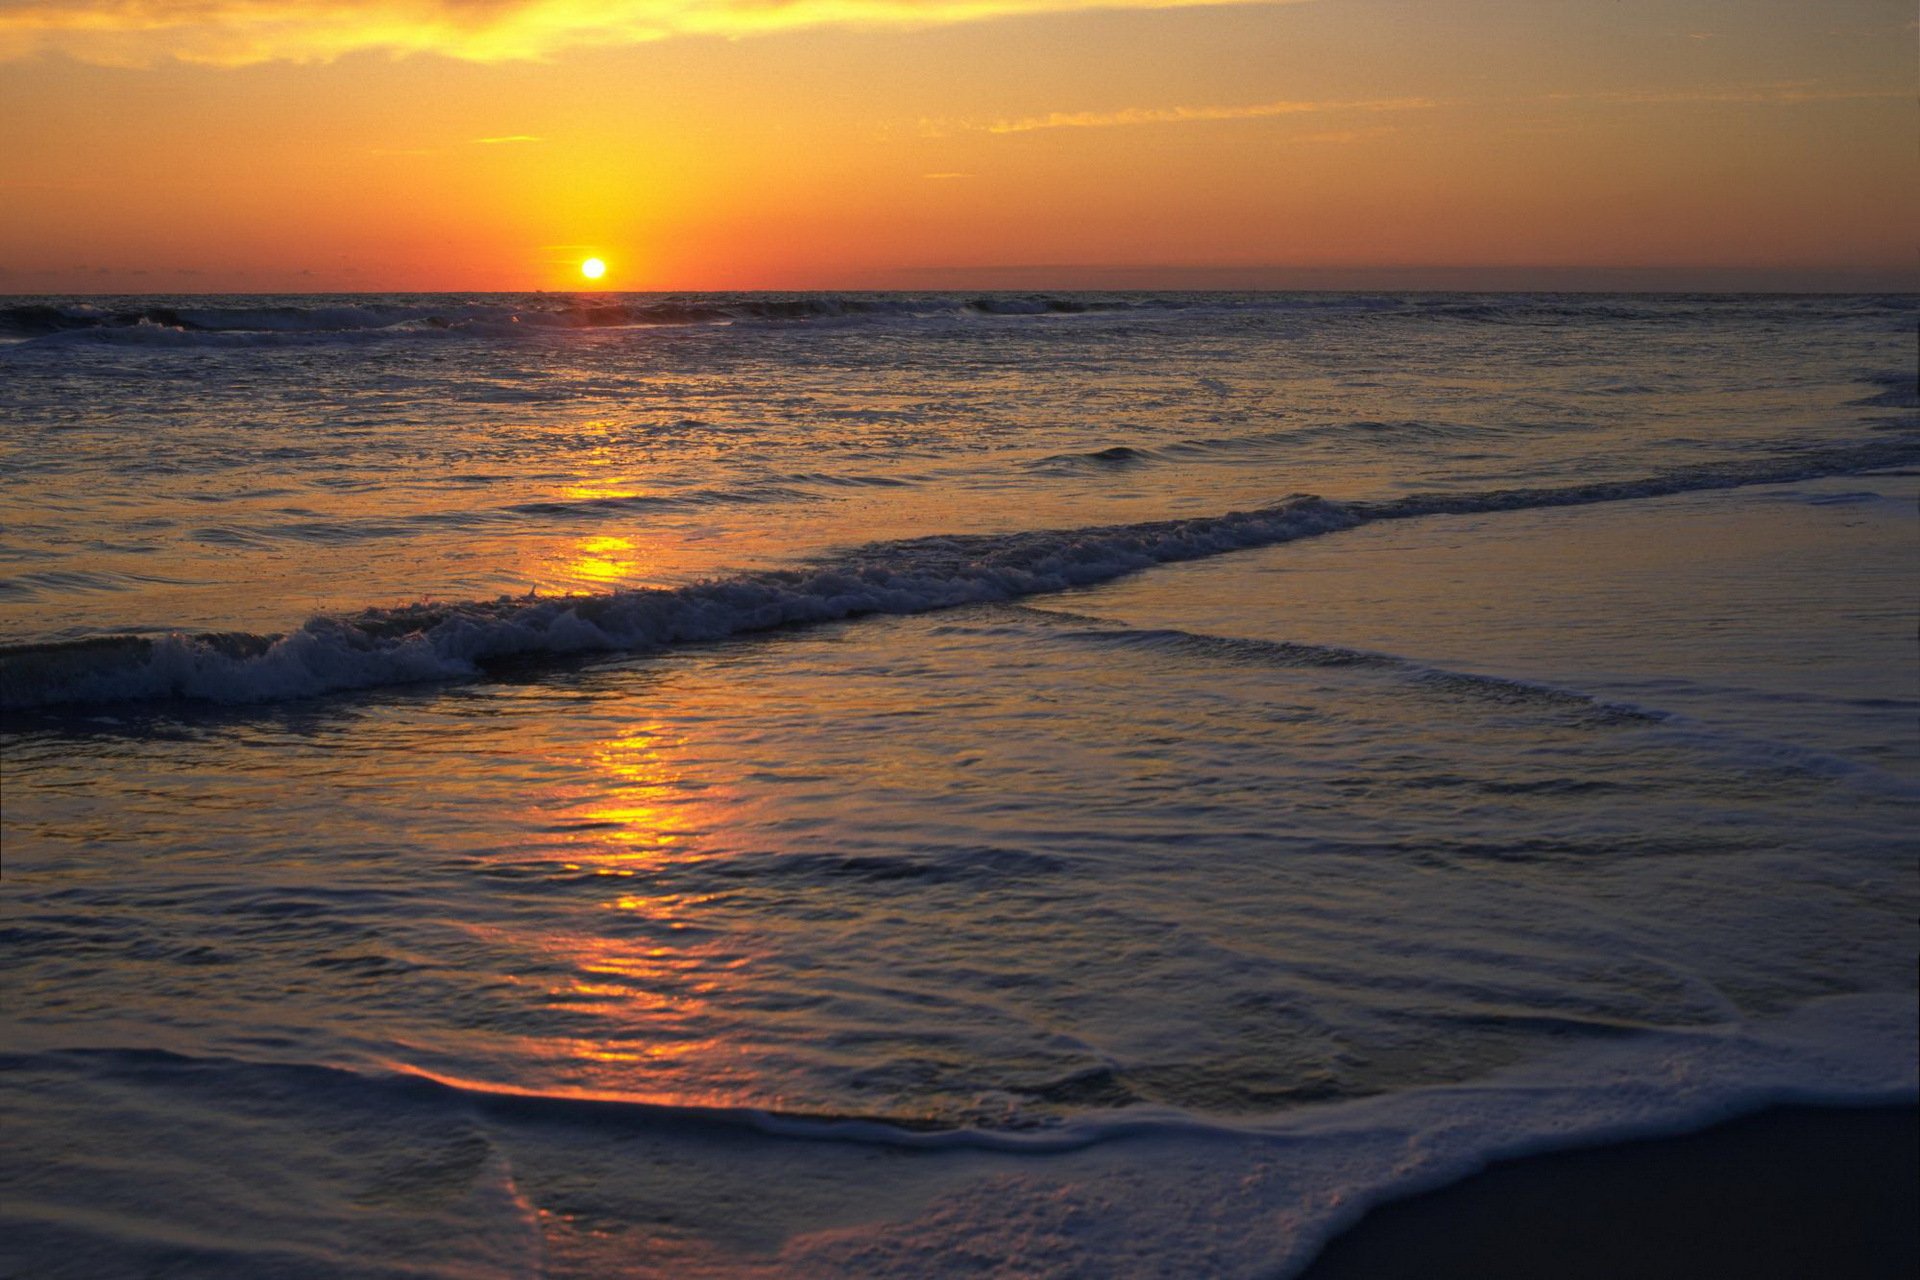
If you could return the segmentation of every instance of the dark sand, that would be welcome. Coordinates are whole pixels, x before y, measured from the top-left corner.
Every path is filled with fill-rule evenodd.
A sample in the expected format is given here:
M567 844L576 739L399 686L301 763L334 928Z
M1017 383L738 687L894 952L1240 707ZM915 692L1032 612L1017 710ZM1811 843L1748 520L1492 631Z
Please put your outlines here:
M1750 1280L1913 1280L1920 1275L1920 1108L1781 1108L1689 1136L1520 1159L1495 1165L1462 1183L1377 1209L1327 1249L1302 1280Z

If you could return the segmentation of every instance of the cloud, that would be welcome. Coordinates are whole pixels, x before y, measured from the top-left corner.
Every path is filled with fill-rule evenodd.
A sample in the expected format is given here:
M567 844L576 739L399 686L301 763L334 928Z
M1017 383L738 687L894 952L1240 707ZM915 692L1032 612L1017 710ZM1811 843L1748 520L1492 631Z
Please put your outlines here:
M1132 108L1114 112L1053 113L1049 115L997 121L983 126L989 133L1006 134L1063 128L1102 128L1160 124L1253 119L1301 114L1343 112L1378 112L1427 109L1440 105L1434 100L1419 98L1350 101L1278 101L1258 104L1219 106L1177 106L1161 108Z
M1626 105L1727 104L1803 105L1813 103L1903 99L1912 97L1911 89L1822 89L1810 81L1780 84L1671 90L1632 90L1612 92L1550 95L1546 100L1552 102L1597 102Z
M166 60L229 66L275 61L326 62L354 52L377 50L397 55L427 53L480 62L543 58L571 48L619 46L683 35L741 36L822 26L904 28L1031 14L1123 9L1163 9L1227 3L1297 3L1303 0L9 0L0 6L0 60L52 52L104 65L143 66Z
M542 137L531 135L503 135L470 139L473 144L482 145L514 144L521 143L540 143L544 141Z

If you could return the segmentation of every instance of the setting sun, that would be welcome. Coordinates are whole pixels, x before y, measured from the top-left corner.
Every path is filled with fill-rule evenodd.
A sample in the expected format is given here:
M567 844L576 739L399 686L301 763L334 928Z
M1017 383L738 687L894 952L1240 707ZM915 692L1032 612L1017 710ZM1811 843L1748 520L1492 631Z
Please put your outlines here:
M590 258L582 262L580 269L583 276L591 280L598 280L605 274L606 265L600 258Z

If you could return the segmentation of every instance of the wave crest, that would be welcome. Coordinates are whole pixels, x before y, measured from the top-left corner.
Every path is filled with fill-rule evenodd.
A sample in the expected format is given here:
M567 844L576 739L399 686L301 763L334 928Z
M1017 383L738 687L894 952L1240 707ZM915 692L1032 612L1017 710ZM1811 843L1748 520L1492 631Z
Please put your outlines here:
M473 677L495 662L530 656L654 650L784 626L882 614L908 614L972 603L1001 602L1110 580L1155 565L1284 542L1381 520L1581 505L1797 480L1911 463L1920 457L1920 440L1904 437L1686 470L1634 480L1450 494L1418 494L1385 502L1343 503L1301 494L1257 510L1207 517L995 535L938 536L868 545L833 560L687 585L595 595L416 605L313 620L285 635L122 636L0 649L0 709L175 698L231 703L268 701L385 685Z

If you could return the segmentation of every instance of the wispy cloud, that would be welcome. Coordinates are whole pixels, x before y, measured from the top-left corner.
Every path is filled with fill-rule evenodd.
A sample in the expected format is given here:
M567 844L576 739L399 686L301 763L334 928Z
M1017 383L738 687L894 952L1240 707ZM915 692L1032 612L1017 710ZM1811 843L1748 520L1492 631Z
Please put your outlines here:
M533 135L503 135L470 139L473 144L482 145L515 144L526 143L539 143L544 142L544 138Z
M1630 105L1706 104L1742 104L1801 105L1814 103L1906 99L1914 97L1911 89L1823 89L1813 81L1762 85L1710 87L1673 90L1627 90L1589 93L1548 95L1548 102L1594 102Z
M1440 104L1424 97L1349 101L1279 101L1242 105L1178 106L1154 108L1132 108L1111 112L1055 112L1047 115L996 121L982 126L988 133L1007 134L1066 128L1097 128L1254 119L1302 114L1345 112L1383 112L1429 109Z
M373 49L398 54L430 53L482 62L543 58L572 48L619 46L690 34L732 37L825 26L905 28L957 23L1017 15L1119 9L1165 9L1229 3L1293 3L1301 0L7 0L0 4L0 60L50 51L106 65L142 66L169 59L213 65L243 65L271 61L326 62L350 53Z

